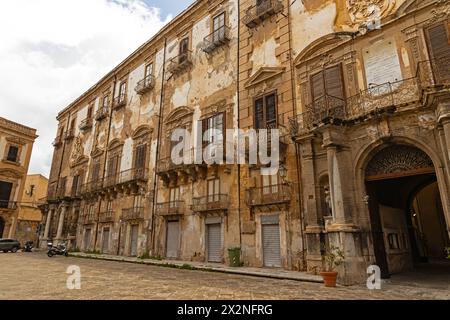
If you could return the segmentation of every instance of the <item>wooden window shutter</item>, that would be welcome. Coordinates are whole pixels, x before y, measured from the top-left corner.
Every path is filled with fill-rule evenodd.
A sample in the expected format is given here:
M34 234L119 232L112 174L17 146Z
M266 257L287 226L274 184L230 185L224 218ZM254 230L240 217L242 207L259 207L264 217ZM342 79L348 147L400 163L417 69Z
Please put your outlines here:
M315 101L321 98L325 95L325 88L323 76L323 72L319 72L311 77L311 88L313 101Z
M441 24L427 29L428 33L429 43L431 54L433 59L445 56L450 54L450 40L448 36L445 24Z
M257 99L255 102L254 109L255 129L262 129L265 127L264 114L264 101L261 97L261 99Z
M266 97L266 128L275 128L276 126L277 121L276 102L276 94L271 94Z
M147 144L143 144L138 146L137 146L136 150L135 159L135 168L137 169L141 169L145 167L146 151Z
M338 65L333 67L329 68L324 71L325 85L326 94L330 96L342 99L344 99L344 94L342 80L341 65Z
M100 163L97 161L95 161L93 165L92 177L92 181L94 182L98 181L100 168Z

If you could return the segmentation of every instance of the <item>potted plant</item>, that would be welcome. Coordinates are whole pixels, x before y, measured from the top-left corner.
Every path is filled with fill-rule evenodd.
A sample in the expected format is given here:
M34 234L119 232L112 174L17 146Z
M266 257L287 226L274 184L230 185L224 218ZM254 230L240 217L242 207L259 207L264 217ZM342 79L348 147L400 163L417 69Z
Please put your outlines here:
M343 263L345 258L344 253L340 248L334 246L330 246L324 250L325 265L325 269L320 273L323 278L326 287L336 287L336 281L338 273L336 270L337 267Z

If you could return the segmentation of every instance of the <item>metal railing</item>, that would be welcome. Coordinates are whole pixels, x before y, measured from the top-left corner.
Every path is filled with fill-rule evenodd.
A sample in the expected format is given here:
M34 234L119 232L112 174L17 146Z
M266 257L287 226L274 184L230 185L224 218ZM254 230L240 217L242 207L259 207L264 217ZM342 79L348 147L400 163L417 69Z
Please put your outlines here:
M76 198L80 197L82 192L81 193L82 185L79 183L75 184L77 185L72 185L71 192L70 194L72 198Z
M250 28L254 28L262 21L273 15L277 14L282 11L284 7L282 1L278 0L265 0L260 3L249 8L243 18L243 21L246 26Z
M86 130L91 128L93 123L92 118L90 117L87 118L81 121L80 126L79 124L79 129L82 130Z
M108 117L109 113L109 107L102 107L96 111L95 118L96 121L100 121Z
M416 76L404 80L371 86L367 89L359 92L359 93L344 100L329 96L326 96L306 106L305 111L294 118L290 118L291 132L294 135L307 132L321 125L331 123L339 123L347 121L353 121L359 118L372 114L376 114L392 110L399 107L416 103L422 102L424 95L432 89L450 85L450 55L429 61L423 61L418 64Z
M265 205L286 203L291 201L291 197L292 191L289 185L285 184L274 185L247 189L246 200L248 206L258 206Z
M229 206L229 198L228 194L217 194L201 197L193 198L192 210L195 212L202 212L220 210L227 210Z
M156 207L156 214L163 216L178 215L184 215L185 213L185 202L183 201L169 201L171 202L158 203Z
M109 222L113 222L114 220L114 211L112 210L107 210L109 211L101 212L99 215L99 222L104 223Z
M172 74L180 72L192 65L192 52L188 50L187 51L169 60L167 68L168 72L172 73Z
M155 84L155 77L152 75L147 75L146 77L138 82L136 87L135 90L138 94L142 95L153 88Z
M12 201L0 200L0 209L3 209L14 210L18 208L17 203L17 202Z
M68 140L73 139L75 136L75 130L76 129L72 128L71 129L67 131L65 135L65 139Z
M87 214L89 215L86 215L82 216L82 220L83 224L87 225L90 224L94 224L96 222L96 218L95 215Z
M57 147L61 145L63 141L63 136L60 135L56 137L52 144L55 147Z
M121 94L113 99L113 110L118 109L126 106L127 102L127 95L125 94Z
M144 207L133 207L131 208L123 209L122 212L122 219L126 221L129 220L140 220L144 219Z
M191 161L186 163L176 164L172 161L172 157L171 156L159 159L158 161L157 168L157 173L164 173L170 171L174 171L181 168L188 166L195 165L204 165L203 158L203 150L200 148L193 148L188 151L189 153L189 158ZM202 163L200 164L195 162L197 154L197 152L201 154ZM183 159L187 161L187 157Z
M149 173L147 168L133 168L135 169L131 169L123 171L117 174L107 176L104 181L103 185L105 188L120 184L131 182L140 181L147 181L148 179Z
M81 194L85 194L95 192L101 190L103 186L103 179L98 179L94 181L92 181L82 185L81 190Z
M229 27L224 25L216 30L212 33L204 38L202 50L207 53L211 53L212 52L217 48L227 43L230 39L230 29Z

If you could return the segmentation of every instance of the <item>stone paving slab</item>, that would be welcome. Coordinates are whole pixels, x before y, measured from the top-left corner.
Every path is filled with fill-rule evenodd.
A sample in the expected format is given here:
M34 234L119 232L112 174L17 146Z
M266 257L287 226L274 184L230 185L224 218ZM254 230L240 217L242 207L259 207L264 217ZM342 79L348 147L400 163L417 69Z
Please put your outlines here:
M165 267L170 267L189 268L193 270L217 272L236 274L269 278L319 283L323 283L322 277L320 276L309 274L302 272L291 271L280 269L259 268L245 267L234 268L221 264L204 263L188 261L166 260L142 259L131 257L116 256L112 255L79 253L71 253L70 256L77 257L111 261L115 261L144 264Z

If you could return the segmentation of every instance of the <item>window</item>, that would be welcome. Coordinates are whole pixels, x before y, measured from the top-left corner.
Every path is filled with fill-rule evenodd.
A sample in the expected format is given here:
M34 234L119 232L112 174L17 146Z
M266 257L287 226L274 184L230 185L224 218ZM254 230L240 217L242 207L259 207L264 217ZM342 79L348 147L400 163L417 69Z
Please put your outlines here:
M9 146L7 157L7 161L16 162L18 162L19 148L16 146Z
M278 193L279 187L279 180L278 175L263 175L262 177L263 193L264 195L269 194L273 194Z
M152 75L153 73L153 63L148 63L150 64L146 65L145 70L145 76L147 79L147 77Z
M100 170L100 160L95 158L92 167L92 174L91 178L92 182L97 182L99 180Z
M337 65L326 69L316 74L311 77L311 81L312 99L314 103L318 103L320 101L326 101L327 97L336 98L343 101L345 99L342 78L341 65Z
M224 147L224 136L225 128L224 113L220 113L208 118L204 119L202 125L202 132L203 138L205 137L205 133L208 133L207 137L208 141L204 141L204 145L207 145L213 142L218 144L222 144L223 149ZM214 158L215 154L212 154L210 156ZM225 156L225 150L222 150L222 151ZM213 129L217 132L209 131ZM221 132L216 136L214 134ZM213 139L216 138L216 141Z
M269 129L276 128L277 124L277 100L276 95L277 94L273 93L256 99L254 103L254 107L255 129Z
M69 133L73 134L75 129L76 121L76 119L72 119L71 122Z
M170 208L173 208L177 207L177 203L180 199L180 188L178 187L176 188L171 188L170 191Z
M8 208L9 203L13 187L13 184L8 182L0 181L0 208Z
M119 153L114 153L109 157L108 164L108 177L115 177L118 173L120 169L120 159L121 157Z
M108 214L112 213L113 209L112 207L113 203L110 199L108 202L107 200L107 206L106 210Z
M428 40L431 59L438 59L450 55L450 33L447 29L445 24L442 23L435 26L428 28L427 31Z
M119 102L122 103L125 101L126 97L126 91L127 83L126 81L122 81L120 85L119 94Z
M105 95L102 100L102 110L103 112L107 112L108 108L108 104L109 100L108 102L109 98L108 95Z
M185 62L188 58L189 44L189 37L186 37L181 40L179 47L179 62L180 64Z
M208 180L208 202L216 202L220 200L220 179L211 179L213 180Z
M134 195L133 204L133 208L141 208L142 199L141 195L136 195L135 197Z
M222 13L213 18L213 42L216 42L224 40L225 36L225 12Z
M146 158L147 148L147 144L141 144L136 147L135 154L134 168L137 169L144 169L146 166Z
M76 195L78 191L78 187L80 179L80 177L81 176L77 175L73 177L72 186L72 195L74 196Z
M93 106L91 106L93 105L89 106L87 115L87 119L91 119L93 115Z
M399 235L396 233L390 233L389 235L388 233L388 238L389 248L392 249L400 249Z

